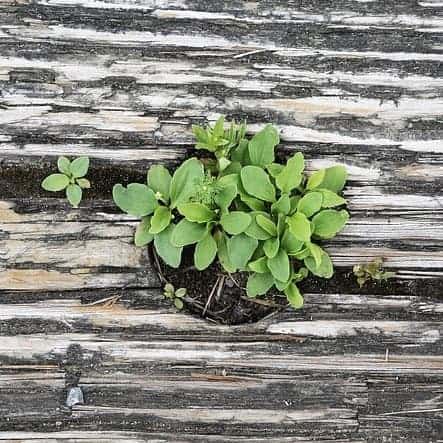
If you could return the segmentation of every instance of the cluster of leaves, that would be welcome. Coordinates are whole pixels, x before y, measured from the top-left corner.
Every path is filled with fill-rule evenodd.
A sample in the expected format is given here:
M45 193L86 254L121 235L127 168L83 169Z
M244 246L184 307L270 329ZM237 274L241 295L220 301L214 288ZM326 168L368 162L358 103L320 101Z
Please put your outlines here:
M368 263L356 265L353 268L353 272L357 279L357 281L361 289L368 281L385 281L395 276L395 272L385 271L383 269L383 258L377 258Z
M180 288L176 290L175 289L173 285L169 283L167 283L164 287L164 297L172 301L177 309L179 310L183 309L184 304L183 303L182 299L186 296L187 290L186 292L186 288Z
M42 183L43 189L53 192L57 192L65 190L66 196L68 200L73 207L77 208L81 201L82 197L82 189L86 189L90 188L90 184L89 180L85 178L89 168L89 157L80 157L71 161L67 158L62 156L58 160L57 166L58 166L59 173L52 174L45 178Z
M335 166L317 171L306 178L304 157L301 153L296 153L283 164L275 162L275 149L280 140L276 128L269 124L249 140L246 136L246 125L232 123L227 130L221 117L213 127L193 127L198 147L213 153L215 158L205 159L189 158L172 175L164 166L156 165L149 169L146 183L132 183L125 187L120 184L114 186L113 195L116 205L130 215L142 218L135 232L135 244L142 247L153 241L157 253L169 266L176 267L180 265L183 248L194 245L194 265L199 270L205 270L216 258L227 273L248 272L247 291L249 297L264 295L273 287L285 294L290 304L295 308L303 306L303 298L296 284L311 274L329 279L334 274L330 256L316 242L334 237L345 225L349 217L347 211L341 208L346 202L339 194L344 187L347 175L344 166Z

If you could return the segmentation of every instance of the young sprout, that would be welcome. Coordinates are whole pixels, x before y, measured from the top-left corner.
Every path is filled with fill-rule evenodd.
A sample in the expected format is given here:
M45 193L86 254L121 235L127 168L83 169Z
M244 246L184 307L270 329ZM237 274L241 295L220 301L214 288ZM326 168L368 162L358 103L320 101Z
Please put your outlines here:
M89 189L91 186L89 180L85 178L89 167L89 157L81 157L74 159L72 162L67 158L63 156L59 158L57 163L59 172L50 175L43 180L42 184L42 188L51 192L57 192L65 190L66 196L70 204L76 209L82 200L82 189Z
M175 289L173 285L169 283L167 283L164 287L164 296L172 301L177 309L179 310L183 309L184 305L182 300L185 296L187 292L185 288L180 288L176 290Z
M357 279L357 281L361 289L369 280L380 281L385 281L395 276L395 272L384 271L382 267L383 265L383 258L377 258L366 264L358 264L353 267L353 272Z

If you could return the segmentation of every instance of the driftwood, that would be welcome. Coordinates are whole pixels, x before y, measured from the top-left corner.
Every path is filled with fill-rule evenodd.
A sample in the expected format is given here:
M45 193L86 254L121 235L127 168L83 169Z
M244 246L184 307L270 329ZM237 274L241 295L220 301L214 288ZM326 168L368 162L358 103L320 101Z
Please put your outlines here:
M228 442L276 442L314 441L347 443L373 441L437 442L443 434L443 211L441 33L443 29L442 3L436 0L383 2L337 0L225 2L190 0L97 0L1 0L0 9L0 442ZM134 247L132 237L136 220L117 212L109 196L113 183L144 179L147 166L160 161L173 165L192 150L191 124L215 119L219 113L249 121L252 132L269 120L280 127L283 152L302 150L310 170L336 163L345 164L351 175L345 191L352 217L346 229L328 245L339 275L330 286L308 285L304 311L287 311L252 325L218 326L176 311L164 300L147 252ZM60 155L90 155L92 187L78 211L39 188ZM384 256L386 267L398 273L390 284L359 289L349 273L351 265ZM66 408L67 389L80 385L86 402ZM120 301L109 308L92 302L119 295Z

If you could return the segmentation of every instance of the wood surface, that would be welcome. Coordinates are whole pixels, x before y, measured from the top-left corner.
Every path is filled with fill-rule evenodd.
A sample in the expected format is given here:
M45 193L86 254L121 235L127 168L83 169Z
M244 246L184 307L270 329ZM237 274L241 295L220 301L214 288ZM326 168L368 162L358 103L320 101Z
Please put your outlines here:
M54 443L143 442L435 442L443 442L443 93L443 3L438 0L311 0L225 1L209 0L0 0L0 442ZM134 219L118 212L111 200L112 184L144 179L147 166L159 162L172 166L192 153L191 124L216 120L219 114L249 121L251 134L270 121L281 129L281 154L302 151L310 170L334 164L345 164L351 177L345 191L352 219L342 233L327 245L338 273L331 282L307 282L304 310L287 311L250 325L220 326L176 311L164 299L146 250L133 246ZM71 209L61 196L45 193L40 187L41 180L54 169L58 155L89 155L92 186L79 210ZM386 267L397 275L388 283L359 289L350 272L352 265L384 256ZM68 388L79 385L86 402L71 409L65 406ZM111 308L93 302L118 294L122 299Z

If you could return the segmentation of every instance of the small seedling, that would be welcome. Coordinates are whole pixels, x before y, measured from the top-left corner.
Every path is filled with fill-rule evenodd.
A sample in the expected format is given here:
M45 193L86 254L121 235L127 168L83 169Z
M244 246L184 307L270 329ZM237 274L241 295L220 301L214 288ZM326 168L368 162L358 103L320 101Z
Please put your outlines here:
M187 291L186 292L186 288L180 288L176 290L175 289L173 285L169 283L167 283L164 287L164 296L172 301L177 309L179 310L183 309L184 305L182 300L185 296Z
M45 178L42 183L42 188L51 192L57 192L65 190L68 201L75 208L77 208L82 198L82 189L90 189L90 183L88 179L84 178L88 171L89 165L89 157L81 157L74 159L72 162L67 158L63 156L58 158L58 162L57 162L59 173L52 174Z
M384 271L382 267L383 265L383 258L377 258L368 263L356 265L353 268L353 272L361 289L367 282L371 280L378 281L385 281L395 276L395 272Z

